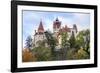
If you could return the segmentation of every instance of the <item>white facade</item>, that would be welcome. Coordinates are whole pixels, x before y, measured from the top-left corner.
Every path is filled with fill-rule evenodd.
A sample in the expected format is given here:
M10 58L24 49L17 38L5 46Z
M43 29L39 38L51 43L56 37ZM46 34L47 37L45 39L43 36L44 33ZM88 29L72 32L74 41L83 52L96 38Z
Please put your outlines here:
M38 46L38 42L41 41L46 40L46 37L44 33L42 33L40 34L38 33L34 35L34 44L36 48Z

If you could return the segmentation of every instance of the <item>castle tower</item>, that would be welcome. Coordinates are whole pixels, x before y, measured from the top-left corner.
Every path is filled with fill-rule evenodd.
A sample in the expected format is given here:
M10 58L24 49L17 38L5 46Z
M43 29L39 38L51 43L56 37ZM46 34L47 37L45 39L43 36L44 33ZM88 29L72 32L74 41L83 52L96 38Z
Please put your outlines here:
M39 46L39 42L45 40L46 39L45 35L44 31L45 32L42 22L41 20L38 28L37 31L35 29L34 41L34 46L37 47Z
M53 23L53 32L58 32L61 27L61 23L57 17L56 19Z
M74 24L73 27L75 33L77 33L78 32L76 24Z
M38 33L43 33L44 31L43 25L41 20L38 28Z

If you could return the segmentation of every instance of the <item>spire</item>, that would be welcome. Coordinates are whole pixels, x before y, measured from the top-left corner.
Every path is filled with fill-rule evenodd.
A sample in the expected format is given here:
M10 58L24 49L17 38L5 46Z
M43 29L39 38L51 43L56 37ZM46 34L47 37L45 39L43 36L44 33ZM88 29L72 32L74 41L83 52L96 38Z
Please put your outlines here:
M61 24L61 23L57 17L53 24L53 28L60 28Z
M44 32L44 30L43 25L41 20L38 28L38 32Z
M59 21L57 17L56 20L57 21Z

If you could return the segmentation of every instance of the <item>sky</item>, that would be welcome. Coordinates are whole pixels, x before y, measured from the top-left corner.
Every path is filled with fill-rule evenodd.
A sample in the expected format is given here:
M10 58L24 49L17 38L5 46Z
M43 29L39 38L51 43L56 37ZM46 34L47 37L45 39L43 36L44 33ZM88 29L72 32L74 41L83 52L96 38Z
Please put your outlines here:
M76 12L78 13L72 12L54 12L40 11L35 11L29 10L31 11L27 10L29 11L26 10L23 10L22 14L23 22L22 20L23 24L22 22L23 28L23 48L25 45L25 41L28 36L30 36L34 35L36 29L37 30L38 29L40 21L42 21L44 29L44 30L48 30L49 29L52 33L53 31L53 23L56 19L56 18L60 19L58 20L61 21L61 26L65 26L66 25L70 28L72 28L73 24L76 24L78 29L78 31L84 30L85 29L89 29L90 27L90 14L88 13L80 13Z

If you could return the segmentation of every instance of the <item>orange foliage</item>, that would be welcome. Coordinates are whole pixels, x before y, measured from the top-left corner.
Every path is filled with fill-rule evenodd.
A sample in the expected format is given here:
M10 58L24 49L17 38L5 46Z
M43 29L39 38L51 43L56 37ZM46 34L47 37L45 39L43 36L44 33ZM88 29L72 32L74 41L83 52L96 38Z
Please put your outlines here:
M29 48L28 50L27 48L23 50L22 55L22 61L25 62L29 62L36 61L36 58L34 54L30 51L29 52Z

